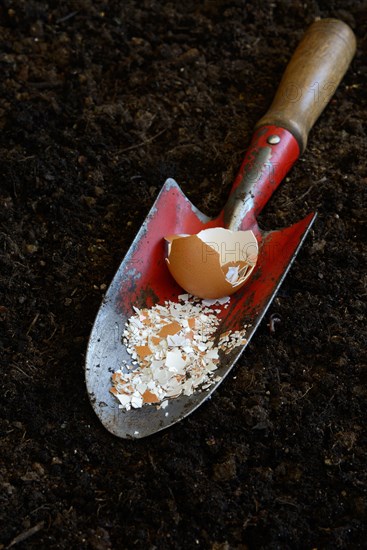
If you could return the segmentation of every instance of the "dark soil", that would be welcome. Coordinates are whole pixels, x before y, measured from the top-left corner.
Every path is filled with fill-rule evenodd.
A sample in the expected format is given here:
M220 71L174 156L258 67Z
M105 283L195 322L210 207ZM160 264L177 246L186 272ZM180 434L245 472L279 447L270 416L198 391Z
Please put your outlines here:
M366 37L367 4L359 1L273 1L209 0L203 1L109 0L3 0L0 8L1 42L0 116L1 298L1 374L0 548L53 549L259 549L366 548L367 526L367 369L364 361L363 196L367 181ZM134 441L116 439L101 426L89 403L85 387L83 367L88 336L104 292L166 177L174 177L197 206L212 215L222 206L251 135L251 129L269 105L283 69L305 28L317 17L339 17L351 25L358 37L358 52L345 79L311 134L308 149L260 218L263 228L282 227L317 209L318 221L250 346L230 376L209 401L187 419L150 438ZM281 320L269 331L270 316L276 314Z

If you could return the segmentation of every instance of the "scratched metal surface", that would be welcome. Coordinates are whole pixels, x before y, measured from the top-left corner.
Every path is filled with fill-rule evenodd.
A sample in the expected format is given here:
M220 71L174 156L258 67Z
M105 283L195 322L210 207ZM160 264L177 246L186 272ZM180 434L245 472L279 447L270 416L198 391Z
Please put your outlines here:
M109 431L120 437L141 438L168 427L191 413L211 395L229 372L246 346L238 346L230 354L220 354L220 366L216 372L221 379L205 391L169 400L169 406L164 410L151 405L128 411L119 409L117 399L109 392L112 372L123 368L123 362L130 359L122 340L125 323L133 313L133 306L146 307L169 300L177 301L177 297L181 290L170 275L165 263L164 235L181 233L195 234L208 227L221 226L237 229L252 229L257 237L260 247L257 265L247 285L232 296L229 308L220 314L220 324L215 337L228 330L242 330L244 325L248 325L246 336L248 344L284 278L315 218L314 213L287 229L264 233L260 231L255 218L297 158L299 151L294 139L287 131L273 127L258 129L255 134L226 204L217 218L210 219L197 209L183 193L177 183L172 179L167 180L140 230L121 264L101 305L89 340L86 363L86 383L91 403L100 420ZM281 137L280 142L269 144L275 133Z

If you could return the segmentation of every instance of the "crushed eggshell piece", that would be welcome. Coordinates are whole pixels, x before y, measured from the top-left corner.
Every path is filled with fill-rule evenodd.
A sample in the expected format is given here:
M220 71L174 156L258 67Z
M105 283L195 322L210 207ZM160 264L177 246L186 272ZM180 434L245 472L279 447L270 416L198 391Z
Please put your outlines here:
M162 327L163 328L159 331L158 335L163 338L168 336L169 335L174 335L178 333L181 329L181 325L176 321L169 323Z
M196 322L195 318L190 318L192 319L188 319L188 325L190 329L194 329L195 328Z
M140 359L142 360L151 355L152 353L151 349L147 345L143 345L141 346L137 346L136 345L135 350Z
M226 280L232 284L234 284L238 281L239 277L239 267L238 265L236 266L229 267L226 276Z
M147 389L142 395L144 403L159 403L160 401L160 399L153 393L149 390Z
M164 305L158 304L149 309L140 310L134 306L135 314L126 322L123 338L123 343L134 361L122 364L121 369L111 375L112 382L111 393L118 399L120 408L128 411L133 408L155 405L162 409L168 406L170 400L182 395L189 396L198 391L204 391L221 379L214 374L219 365L220 352L226 354L245 342L246 327L241 331L227 331L218 337L221 308L229 304L228 299L223 299L221 304L215 309L216 299L210 306L192 296L182 295L179 302L166 301Z

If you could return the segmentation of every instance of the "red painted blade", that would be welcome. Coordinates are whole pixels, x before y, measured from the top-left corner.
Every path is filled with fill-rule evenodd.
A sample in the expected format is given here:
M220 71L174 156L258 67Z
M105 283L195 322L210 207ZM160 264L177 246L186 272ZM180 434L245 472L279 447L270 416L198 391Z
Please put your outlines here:
M119 410L117 400L109 393L112 372L121 368L124 360L128 361L130 357L121 342L125 323L133 313L133 306L149 306L167 300L177 301L177 296L182 292L169 273L164 260L164 236L175 233L196 233L205 228L220 225L223 221L223 211L216 220L211 220L204 215L188 200L174 180L168 179L118 270L101 306L92 331L88 347L86 366L86 379L88 392L95 411L106 428L119 437L143 437L170 426L192 412L215 390L219 383L210 387L208 391L187 397L183 396L170 401L169 414L152 406L127 412ZM269 306L298 251L315 218L315 214L309 214L305 219L286 229L262 234L252 218L250 227L256 232L261 243L257 266L248 284L231 298L230 307L221 314L222 323L218 332L241 329L245 323L249 326L246 337L249 341ZM223 379L235 363L245 346L241 346L232 353L223 357L217 373Z

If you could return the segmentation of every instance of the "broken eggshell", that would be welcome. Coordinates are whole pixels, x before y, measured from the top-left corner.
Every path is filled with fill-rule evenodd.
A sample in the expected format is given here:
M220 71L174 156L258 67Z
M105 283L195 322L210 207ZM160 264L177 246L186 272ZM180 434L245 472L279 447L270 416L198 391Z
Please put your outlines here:
M178 284L185 290L195 296L206 299L215 299L231 295L244 285L250 276L256 264L258 253L258 244L253 231L233 231L222 228L211 228L202 231L195 235L172 235L165 238L167 245L166 262L170 272Z

